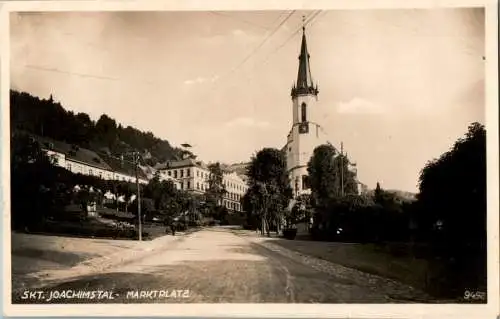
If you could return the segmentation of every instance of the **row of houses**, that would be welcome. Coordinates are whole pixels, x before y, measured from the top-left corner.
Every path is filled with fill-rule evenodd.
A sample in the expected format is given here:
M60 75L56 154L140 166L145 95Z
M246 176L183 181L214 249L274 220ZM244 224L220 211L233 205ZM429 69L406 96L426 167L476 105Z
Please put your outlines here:
M201 161L191 158L187 158L177 161L170 161L156 166L155 168L160 174L160 179L173 180L177 180L180 189L197 194L204 194L209 187L209 180L210 172L208 166ZM228 169L224 169L223 176L223 181L226 191L221 204L231 211L242 212L243 210L242 199L248 188L245 178L235 172Z
M128 161L104 154L99 154L91 150L46 137L38 136L30 134L30 138L38 143L43 151L54 160L54 164L67 169L72 173L98 177L105 180L111 180L131 182L136 182L136 170L135 165ZM148 177L140 167L137 170L137 176L140 184L148 184Z
M136 182L136 166L129 161L109 155L95 152L91 150L46 137L30 134L31 138L39 144L42 150L46 152L54 161L55 165L65 168L73 173L98 177L105 180L111 180L131 182ZM204 194L209 187L209 179L210 171L205 163L189 158L181 160L171 161L157 165L149 175L143 167L137 165L137 175L140 184L147 184L157 170L160 175L160 179L171 181L177 189L198 194ZM242 199L248 188L244 177L231 170L225 169L223 176L223 183L227 191L221 203L229 210L239 212L243 211Z

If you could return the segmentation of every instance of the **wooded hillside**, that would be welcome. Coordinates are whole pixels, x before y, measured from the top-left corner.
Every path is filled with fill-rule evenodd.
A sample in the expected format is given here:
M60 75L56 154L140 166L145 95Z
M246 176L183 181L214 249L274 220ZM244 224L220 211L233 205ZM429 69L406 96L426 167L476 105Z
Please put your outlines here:
M11 128L21 130L73 144L99 152L118 157L136 151L140 152L143 156L144 164L153 166L164 161L180 158L182 153L180 149L172 146L167 140L163 140L155 136L150 132L144 132L130 126L124 127L114 119L105 114L101 115L97 121L93 121L87 113L76 113L66 110L60 103L55 101L52 96L48 99L41 99L28 93L10 90L10 106Z

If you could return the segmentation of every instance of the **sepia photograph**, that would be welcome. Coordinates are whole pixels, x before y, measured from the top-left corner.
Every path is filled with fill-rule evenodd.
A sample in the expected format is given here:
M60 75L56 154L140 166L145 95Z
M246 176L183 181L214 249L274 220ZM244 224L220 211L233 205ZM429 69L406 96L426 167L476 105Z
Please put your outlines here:
M391 8L273 9L237 10L119 10L111 10L42 10L13 10L8 11L8 68L2 111L9 128L4 130L2 153L10 172L4 178L8 207L4 212L5 249L10 286L4 302L30 309L39 305L87 305L91 315L94 306L114 304L236 304L383 305L406 304L486 306L498 300L498 282L491 286L491 273L498 270L497 242L489 242L498 232L498 200L489 203L489 192L498 193L498 172L488 172L491 154L498 165L498 145L489 145L490 133L498 135L497 119L489 123L487 91L488 60L498 58L487 51L486 6Z

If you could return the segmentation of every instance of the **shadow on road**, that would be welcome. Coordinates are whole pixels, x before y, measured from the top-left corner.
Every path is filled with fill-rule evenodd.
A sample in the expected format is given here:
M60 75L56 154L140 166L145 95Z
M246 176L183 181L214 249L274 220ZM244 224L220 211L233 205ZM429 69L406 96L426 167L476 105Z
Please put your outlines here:
M41 249L27 248L29 249L19 249L13 252L14 255L21 257L33 258L38 260L42 260L49 261L53 263L57 263L68 267L72 267L96 255L92 254L78 254L70 252L64 252L51 250ZM15 272L15 268L13 266L13 272Z

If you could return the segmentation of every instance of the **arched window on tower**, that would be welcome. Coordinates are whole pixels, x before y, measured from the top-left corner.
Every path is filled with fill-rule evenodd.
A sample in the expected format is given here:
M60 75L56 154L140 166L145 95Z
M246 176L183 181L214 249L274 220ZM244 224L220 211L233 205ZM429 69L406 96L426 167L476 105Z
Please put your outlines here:
M301 122L306 122L307 120L307 107L306 103L302 103L301 106Z

